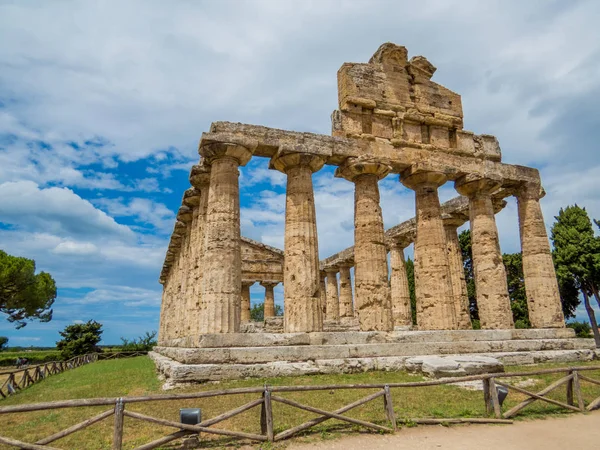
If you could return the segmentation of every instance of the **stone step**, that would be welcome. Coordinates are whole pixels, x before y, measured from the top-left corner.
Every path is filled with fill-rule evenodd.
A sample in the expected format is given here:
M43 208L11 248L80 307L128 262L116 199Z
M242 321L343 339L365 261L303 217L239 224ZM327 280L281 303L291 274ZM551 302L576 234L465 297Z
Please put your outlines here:
M407 361L413 356L404 356L334 359L320 359L298 362L290 362L280 361L257 364L183 364L155 352L150 352L149 356L154 360L158 371L167 379L167 387L183 383L201 382L247 378L251 377L260 378L324 374L355 373L378 370L383 371L396 371L406 369ZM584 349L580 350L555 350L516 352L471 353L473 356L492 357L499 359L506 365L523 364L534 364L546 362L553 362L561 364L569 364L581 361L589 361L600 358L600 350Z
M304 361L320 359L361 358L370 357L431 355L436 354L457 354L480 353L589 349L595 347L592 339L532 339L522 340L514 339L505 341L468 341L446 342L392 343L357 344L313 345L297 345L262 347L193 348L161 347L155 347L155 351L163 355L185 364L224 364L231 363L248 364L265 363L275 361Z
M421 331L363 332L358 331L344 332L288 333L247 333L209 334L175 340L164 344L165 346L176 347L199 347L210 348L233 347L265 347L299 345L333 345L356 344L391 343L446 342L475 341L494 341L540 339L566 339L576 337L573 329L557 329L481 330Z

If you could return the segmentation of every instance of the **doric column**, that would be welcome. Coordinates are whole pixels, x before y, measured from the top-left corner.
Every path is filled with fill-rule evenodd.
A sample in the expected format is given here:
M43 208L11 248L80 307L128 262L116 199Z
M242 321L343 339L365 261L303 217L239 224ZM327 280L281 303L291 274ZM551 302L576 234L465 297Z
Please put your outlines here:
M458 329L472 329L470 317L470 311L462 253L458 237L457 228L465 223L466 219L449 215L443 218L443 223L446 236L446 247L448 255L452 292L454 300Z
M390 167L382 162L357 158L349 158L336 170L335 175L346 179L355 183L355 209L354 213L355 231L355 243L354 248L356 308L358 312L360 331L388 331L393 330L390 290L388 280L387 252L384 240L384 229L378 185L378 181L389 173Z
M265 288L264 307L264 318L276 317L275 316L274 289L274 288L279 282L272 282L262 281L260 284Z
M189 312L190 308L190 298L192 297L193 283L191 278L192 274L190 269L192 265L191 261L192 257L191 239L192 233L192 211L190 207L182 205L179 210L177 216L177 220L186 224L181 245L180 256L181 287L180 310L180 319L179 323L180 329L180 337L189 336L192 323Z
M557 281L547 234L539 201L545 194L541 185L524 185L517 193L519 219L522 253L522 262L529 314L531 325L535 328L564 328L565 324Z
M477 297L477 304L482 329L509 329L514 327L513 319L508 291L506 273L500 248L493 204L491 194L501 185L498 181L487 178L465 176L455 182L455 186L458 192L469 197L469 209L474 275Z
M339 311L340 317L354 317L353 304L353 299L352 284L350 272L350 267L341 265L339 268L340 279L339 284Z
M416 215L417 228L416 233L414 266L417 322L419 330L457 329L456 315L450 282L449 265L446 249L446 239L441 216L441 211L438 193L438 187L445 183L447 177L442 173L431 171L414 171L410 169L401 174L401 182L407 187L415 191Z
M250 288L254 281L247 280L243 280L241 288L241 312L240 316L241 323L247 323L251 321L251 317L250 312L251 308L250 299Z
M320 285L319 283L320 289L320 305L322 313L322 317L326 317L326 306L327 302L326 293L326 274L323 270L320 273Z
M170 325L172 338L181 338L182 321L184 315L185 303L183 298L182 283L182 246L187 229L186 223L177 221L169 244L169 250L173 255L173 263L171 268L172 278L172 311Z
M285 173L287 178L284 259L284 332L304 332L323 331L323 320L320 297L318 242L312 178L312 174L324 165L324 160L320 155L305 153L298 153L281 148L271 160L270 167Z
M252 151L246 147L237 144L216 143L203 146L201 151L206 163L211 165L210 178L205 229L202 287L201 291L202 305L200 320L200 333L225 333L238 332L240 327L241 289L240 211L239 204L238 166L247 164L252 155Z
M335 322L339 322L340 315L339 298L338 284L337 277L337 269L333 268L327 268L326 271L327 278L326 301L326 314L325 319L329 321Z
M203 165L194 165L190 173L190 181L196 193L197 204L194 208L194 213L192 223L192 234L191 238L192 250L192 269L193 291L191 302L190 311L192 323L191 331L193 335L200 334L201 313L203 309L202 302L202 282L204 270L203 258L205 251L205 238L206 218L210 179L210 167Z
M390 248L390 263L391 267L390 282L391 291L392 311L394 326L412 326L412 319L409 287L405 263L404 250L409 244L408 242L394 242Z

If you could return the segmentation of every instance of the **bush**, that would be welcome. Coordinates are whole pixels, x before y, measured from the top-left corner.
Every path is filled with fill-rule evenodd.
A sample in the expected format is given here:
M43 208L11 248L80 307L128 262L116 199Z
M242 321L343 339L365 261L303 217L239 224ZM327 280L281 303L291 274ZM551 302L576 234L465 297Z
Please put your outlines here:
M151 332L146 332L145 335L138 338L130 341L122 337L121 338L122 343L120 351L151 351L153 347L157 345L156 337L157 333L155 330Z
M97 345L100 341L103 332L101 323L91 320L84 324L74 324L66 326L64 330L58 333L64 338L57 342L57 349L60 350L64 359L69 359L75 356L102 351Z
M23 350L25 351L13 352L4 352L0 354L0 366L6 367L7 366L14 366L17 358L22 357L28 358L29 364L33 365L48 362L62 360L60 352L55 350L49 351L31 351Z
M582 338L592 338L591 329L589 323L584 321L580 322L576 321L572 321L574 322L567 323L565 327L574 329L577 337Z
M6 337L0 336L0 351L5 350L8 346L8 338Z

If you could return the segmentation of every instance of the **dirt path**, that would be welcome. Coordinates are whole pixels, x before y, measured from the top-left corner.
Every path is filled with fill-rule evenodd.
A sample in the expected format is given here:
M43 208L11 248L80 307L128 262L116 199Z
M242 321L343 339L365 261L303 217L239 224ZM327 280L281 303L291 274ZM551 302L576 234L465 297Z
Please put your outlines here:
M392 435L359 435L328 441L306 444L293 444L288 447L289 450L313 450L317 449L338 450L381 450L385 449L404 450L456 450L475 449L498 450L562 450L566 448L577 449L586 449L598 448L600 440L600 410L586 415L576 414L567 417L542 419L515 423L511 425L464 425L447 427L437 426L421 426L414 428L405 428Z

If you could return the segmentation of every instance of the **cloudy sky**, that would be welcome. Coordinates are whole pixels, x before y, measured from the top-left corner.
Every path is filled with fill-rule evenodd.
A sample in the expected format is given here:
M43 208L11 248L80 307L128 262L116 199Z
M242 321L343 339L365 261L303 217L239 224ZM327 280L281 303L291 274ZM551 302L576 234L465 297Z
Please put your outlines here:
M157 281L168 239L192 163L198 160L197 143L212 121L223 120L330 134L330 114L337 106L336 72L343 62L366 62L381 43L389 41L406 46L410 56L425 55L438 69L433 79L462 95L466 129L498 136L505 162L539 167L547 194L542 204L549 227L560 207L577 202L600 219L599 145L600 139L600 28L600 3L595 1L352 1L120 1L0 1L0 249L37 260L37 268L51 272L59 287L52 323L31 323L20 330L0 319L0 335L9 336L11 345L53 345L65 324L94 319L104 324L104 343L118 343L121 336L131 338L157 328L161 289ZM283 247L285 177L267 169L267 160L257 159L241 170L242 234L269 244ZM314 175L321 257L353 244L353 192L351 183L333 178L330 167ZM400 185L395 176L380 182L385 223L388 227L414 216L414 196ZM516 205L513 199L497 218L503 252L519 251ZM450 183L441 189L442 201L456 195ZM252 287L253 302L262 300L262 287Z

